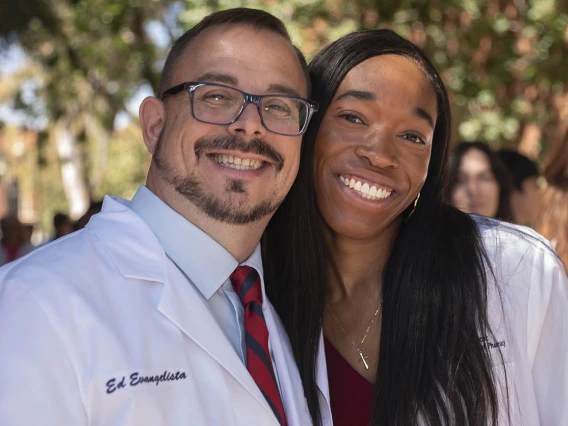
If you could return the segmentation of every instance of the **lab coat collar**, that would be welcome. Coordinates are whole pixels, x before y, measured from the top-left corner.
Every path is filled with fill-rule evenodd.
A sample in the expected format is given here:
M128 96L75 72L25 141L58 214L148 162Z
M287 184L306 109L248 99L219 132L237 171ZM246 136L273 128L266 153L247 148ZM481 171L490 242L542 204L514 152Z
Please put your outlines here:
M139 279L156 282L165 282L165 262L166 256L157 239L153 233L140 231L148 228L141 218L128 208L128 201L117 197L105 196L101 213L92 217L86 227L91 230L107 252L121 274L127 278Z

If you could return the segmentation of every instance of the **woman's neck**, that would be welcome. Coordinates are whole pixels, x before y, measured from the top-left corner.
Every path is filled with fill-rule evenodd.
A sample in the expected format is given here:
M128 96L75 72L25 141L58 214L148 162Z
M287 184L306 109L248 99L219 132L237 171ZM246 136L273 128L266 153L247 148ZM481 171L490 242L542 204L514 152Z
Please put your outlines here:
M327 248L330 258L330 268L328 294L328 300L333 304L337 302L371 297L375 295L380 298L380 284L382 280L382 273L390 252L394 238L399 228L398 226L393 227L372 238L363 240L350 238L345 236L334 234L328 229L323 229Z

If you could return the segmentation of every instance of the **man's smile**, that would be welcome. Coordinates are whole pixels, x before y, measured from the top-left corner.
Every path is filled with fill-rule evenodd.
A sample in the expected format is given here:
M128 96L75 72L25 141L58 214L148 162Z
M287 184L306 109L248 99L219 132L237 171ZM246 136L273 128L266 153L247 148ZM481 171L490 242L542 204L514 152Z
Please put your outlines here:
M232 168L238 170L249 171L257 170L261 168L266 162L255 159L230 155L211 155L211 158L218 164L224 167Z

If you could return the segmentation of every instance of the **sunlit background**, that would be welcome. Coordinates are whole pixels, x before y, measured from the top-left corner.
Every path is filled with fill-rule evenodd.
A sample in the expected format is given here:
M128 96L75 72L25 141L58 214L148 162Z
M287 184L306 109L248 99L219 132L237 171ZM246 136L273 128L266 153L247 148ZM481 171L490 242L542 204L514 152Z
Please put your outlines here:
M38 241L51 232L51 219L56 211L68 212L74 220L83 214L92 200L101 199L105 192L129 198L144 180L149 158L142 141L137 115L139 103L157 87L163 62L172 41L210 12L231 7L242 6L265 9L285 21L295 42L310 60L326 44L344 34L362 28L392 28L424 49L442 73L451 95L453 110L453 140L483 140L495 147L512 147L532 158L543 162L550 148L568 134L568 0L441 0L419 1L366 0L181 1L137 0L4 0L0 6L0 215L17 214L24 223L35 224L34 238Z

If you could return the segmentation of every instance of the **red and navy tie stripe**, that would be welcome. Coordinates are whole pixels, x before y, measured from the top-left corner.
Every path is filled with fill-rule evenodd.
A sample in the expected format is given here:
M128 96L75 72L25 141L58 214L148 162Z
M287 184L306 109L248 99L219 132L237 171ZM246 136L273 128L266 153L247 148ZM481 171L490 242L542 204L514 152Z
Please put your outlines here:
M273 368L268 346L268 332L262 309L262 293L259 275L255 269L247 266L238 266L230 277L235 291L239 296L244 308L244 319L246 335L247 361L247 369L255 381L281 425L286 426L286 419Z

